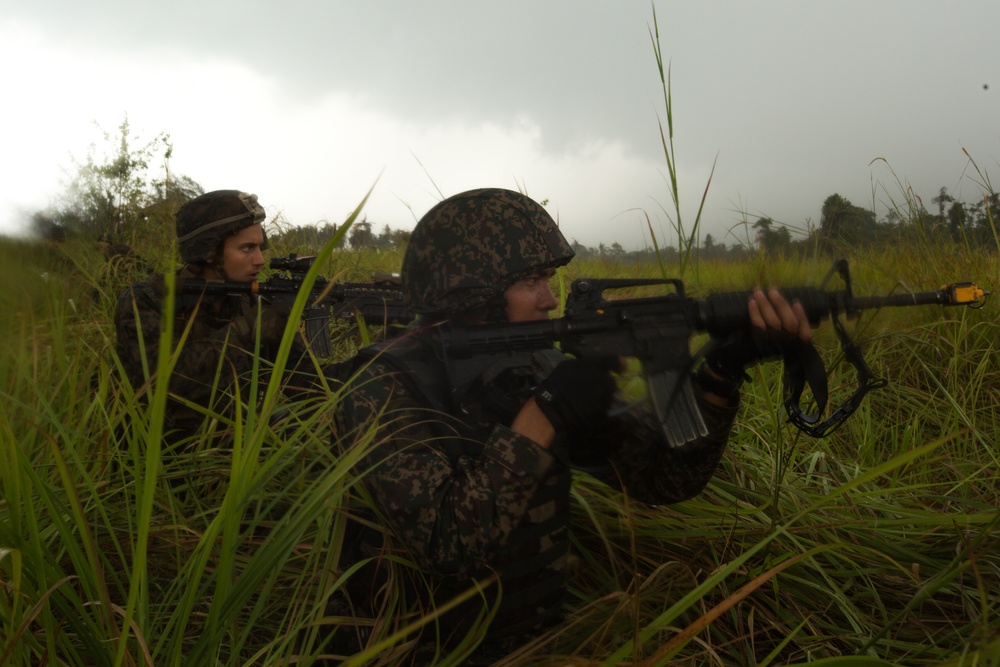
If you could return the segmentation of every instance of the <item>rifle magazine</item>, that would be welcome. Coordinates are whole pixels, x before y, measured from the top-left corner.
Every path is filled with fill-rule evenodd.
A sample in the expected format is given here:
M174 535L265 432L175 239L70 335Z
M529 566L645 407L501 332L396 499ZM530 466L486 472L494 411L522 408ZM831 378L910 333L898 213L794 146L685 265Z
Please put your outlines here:
M689 373L678 370L668 370L647 375L647 384L649 397L664 434L670 446L675 448L685 446L707 436L709 431L705 422L692 385Z

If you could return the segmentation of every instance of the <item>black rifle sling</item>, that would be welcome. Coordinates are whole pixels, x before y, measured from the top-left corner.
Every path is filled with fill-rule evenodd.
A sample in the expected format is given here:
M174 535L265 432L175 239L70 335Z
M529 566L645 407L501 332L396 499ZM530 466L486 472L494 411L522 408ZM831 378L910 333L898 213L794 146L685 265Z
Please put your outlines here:
M806 384L810 386L817 411L812 415L801 413L801 417L811 423L818 421L824 413L828 399L828 384L826 371L822 359L814 346L810 342L787 347L783 352L783 361L784 365L783 380L784 393L786 406L798 405Z

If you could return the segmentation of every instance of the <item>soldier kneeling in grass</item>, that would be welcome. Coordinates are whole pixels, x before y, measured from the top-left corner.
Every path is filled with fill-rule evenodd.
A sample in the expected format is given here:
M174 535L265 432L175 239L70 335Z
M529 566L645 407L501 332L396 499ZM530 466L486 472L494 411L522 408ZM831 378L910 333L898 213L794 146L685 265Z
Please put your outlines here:
M184 290L184 281L225 281L245 283L256 281L266 262L263 253L269 246L263 224L266 214L255 195L235 190L216 190L195 198L182 205L176 216L177 245L184 265L175 275L176 299L173 320L172 350L177 348L182 336L187 336L168 379L170 392L164 426L166 444L187 447L199 438L208 413L232 418L232 404L246 388L246 380L252 368L255 353L265 360L274 359L287 321L288 311L263 304L248 293L203 294ZM166 290L164 275L156 275L128 287L119 297L114 320L117 343L116 352L135 391L149 389L156 372ZM295 338L292 355L300 359L305 355L304 339Z
M692 385L697 408L706 429L686 442L669 442L647 402L627 403L615 388L621 359L570 358L553 347L536 354L528 366L507 369L455 393L441 332L456 323L466 327L545 320L558 305L549 281L574 256L572 249L542 205L521 194L503 189L480 189L454 195L435 206L417 223L403 258L402 285L408 308L418 316L405 334L361 352L360 376L338 406L342 448L370 447L361 465L361 482L375 506L368 508L368 527L357 530L349 557L368 564L350 580L339 616L370 613L384 619L413 618L414 609L429 612L479 585L483 589L424 629L418 650L456 649L488 612L495 613L467 664L490 664L559 622L564 612L568 577L571 470L581 469L636 500L653 505L679 502L697 495L712 477L726 445L739 404L744 367L767 356L760 345L808 342L812 333L801 305L788 303L778 292L755 292L748 305L753 333L720 344L684 381ZM373 637L340 625L329 645L331 654L356 652ZM398 599L399 587L383 586L398 560L385 557L400 552L418 568L407 573L412 583Z

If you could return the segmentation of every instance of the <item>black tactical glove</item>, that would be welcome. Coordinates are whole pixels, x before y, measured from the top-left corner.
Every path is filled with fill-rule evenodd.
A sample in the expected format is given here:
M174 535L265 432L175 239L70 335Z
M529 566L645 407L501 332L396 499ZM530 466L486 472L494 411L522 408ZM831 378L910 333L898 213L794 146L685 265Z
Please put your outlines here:
M605 421L616 390L615 382L610 372L620 368L620 363L616 356L592 359L568 359L559 363L552 372L538 387L535 392L536 403L553 426L559 432L595 428Z
M802 375L808 383L825 397L826 389L825 371L818 353L810 342L804 341L795 334L785 331L766 333L754 326L743 331L737 332L725 338L711 340L706 348L705 362L695 375L696 382L703 390L732 399L738 398L741 384L749 378L744 370L748 365L762 361L783 360L785 365L785 381L787 386L790 381L789 373Z
M705 363L717 376L738 384L747 378L744 369L749 365L761 361L781 358L783 351L782 343L766 336L763 332L749 326L746 330L734 333L725 338L712 339L705 355ZM788 346L799 340L789 336Z

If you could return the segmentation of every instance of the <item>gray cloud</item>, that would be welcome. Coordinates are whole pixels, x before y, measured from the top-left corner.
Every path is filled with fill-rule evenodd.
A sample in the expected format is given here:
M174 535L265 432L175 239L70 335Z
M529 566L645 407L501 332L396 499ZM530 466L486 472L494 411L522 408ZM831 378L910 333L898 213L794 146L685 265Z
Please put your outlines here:
M203 85L191 90L179 79L161 93L176 108L177 128L188 127L180 114L197 114L220 123L208 107L228 106L235 117L253 107L273 107L275 125L259 125L260 144L272 152L261 157L296 163L300 181L309 181L318 162L358 164L370 158L417 181L414 153L446 190L464 185L463 174L488 176L491 159L513 180L531 177L527 186L547 192L573 218L595 220L577 234L590 242L609 241L615 215L632 207L670 208L660 173L665 171L657 123L666 121L651 40L653 9L649 3L591 0L515 0L502 3L448 2L178 2L154 7L125 0L99 3L37 2L0 11L0 20L27 22L68 53L101 53L124 64L137 59L226 72L221 62L255 73L243 95L219 81L227 97L214 100ZM988 169L997 166L1000 104L990 83L1000 51L995 35L1000 5L984 0L960 0L946 5L928 0L745 3L733 1L706 3L659 2L655 5L662 49L672 68L675 140L685 202L694 209L717 157L705 218L716 235L746 216L767 215L796 227L817 219L823 199L835 191L865 206L891 197L897 176L929 199L942 186L974 197L975 185L963 179L964 147ZM384 121L367 131L393 135L407 167L372 135L370 153L325 135L355 131L320 113L338 95L351 100L352 113ZM535 132L520 163L513 155L499 161L487 154L503 144L483 139L484 127ZM289 213L310 196L268 173L263 183ZM304 223L349 209L345 202L327 209L299 208ZM400 184L384 197L429 206L429 199L407 195ZM561 181L578 167L588 180L580 189ZM226 178L201 163L193 167L205 181ZM168 126L183 154L190 131ZM609 165L602 178L586 161L597 155ZM478 134L447 146L457 129ZM338 151L322 158L311 151L319 145ZM590 199L598 193L609 202L596 210ZM608 148L624 160L612 171ZM254 172L229 166L233 178ZM364 190L344 194L345 201L359 199ZM439 135L440 153L427 141Z

